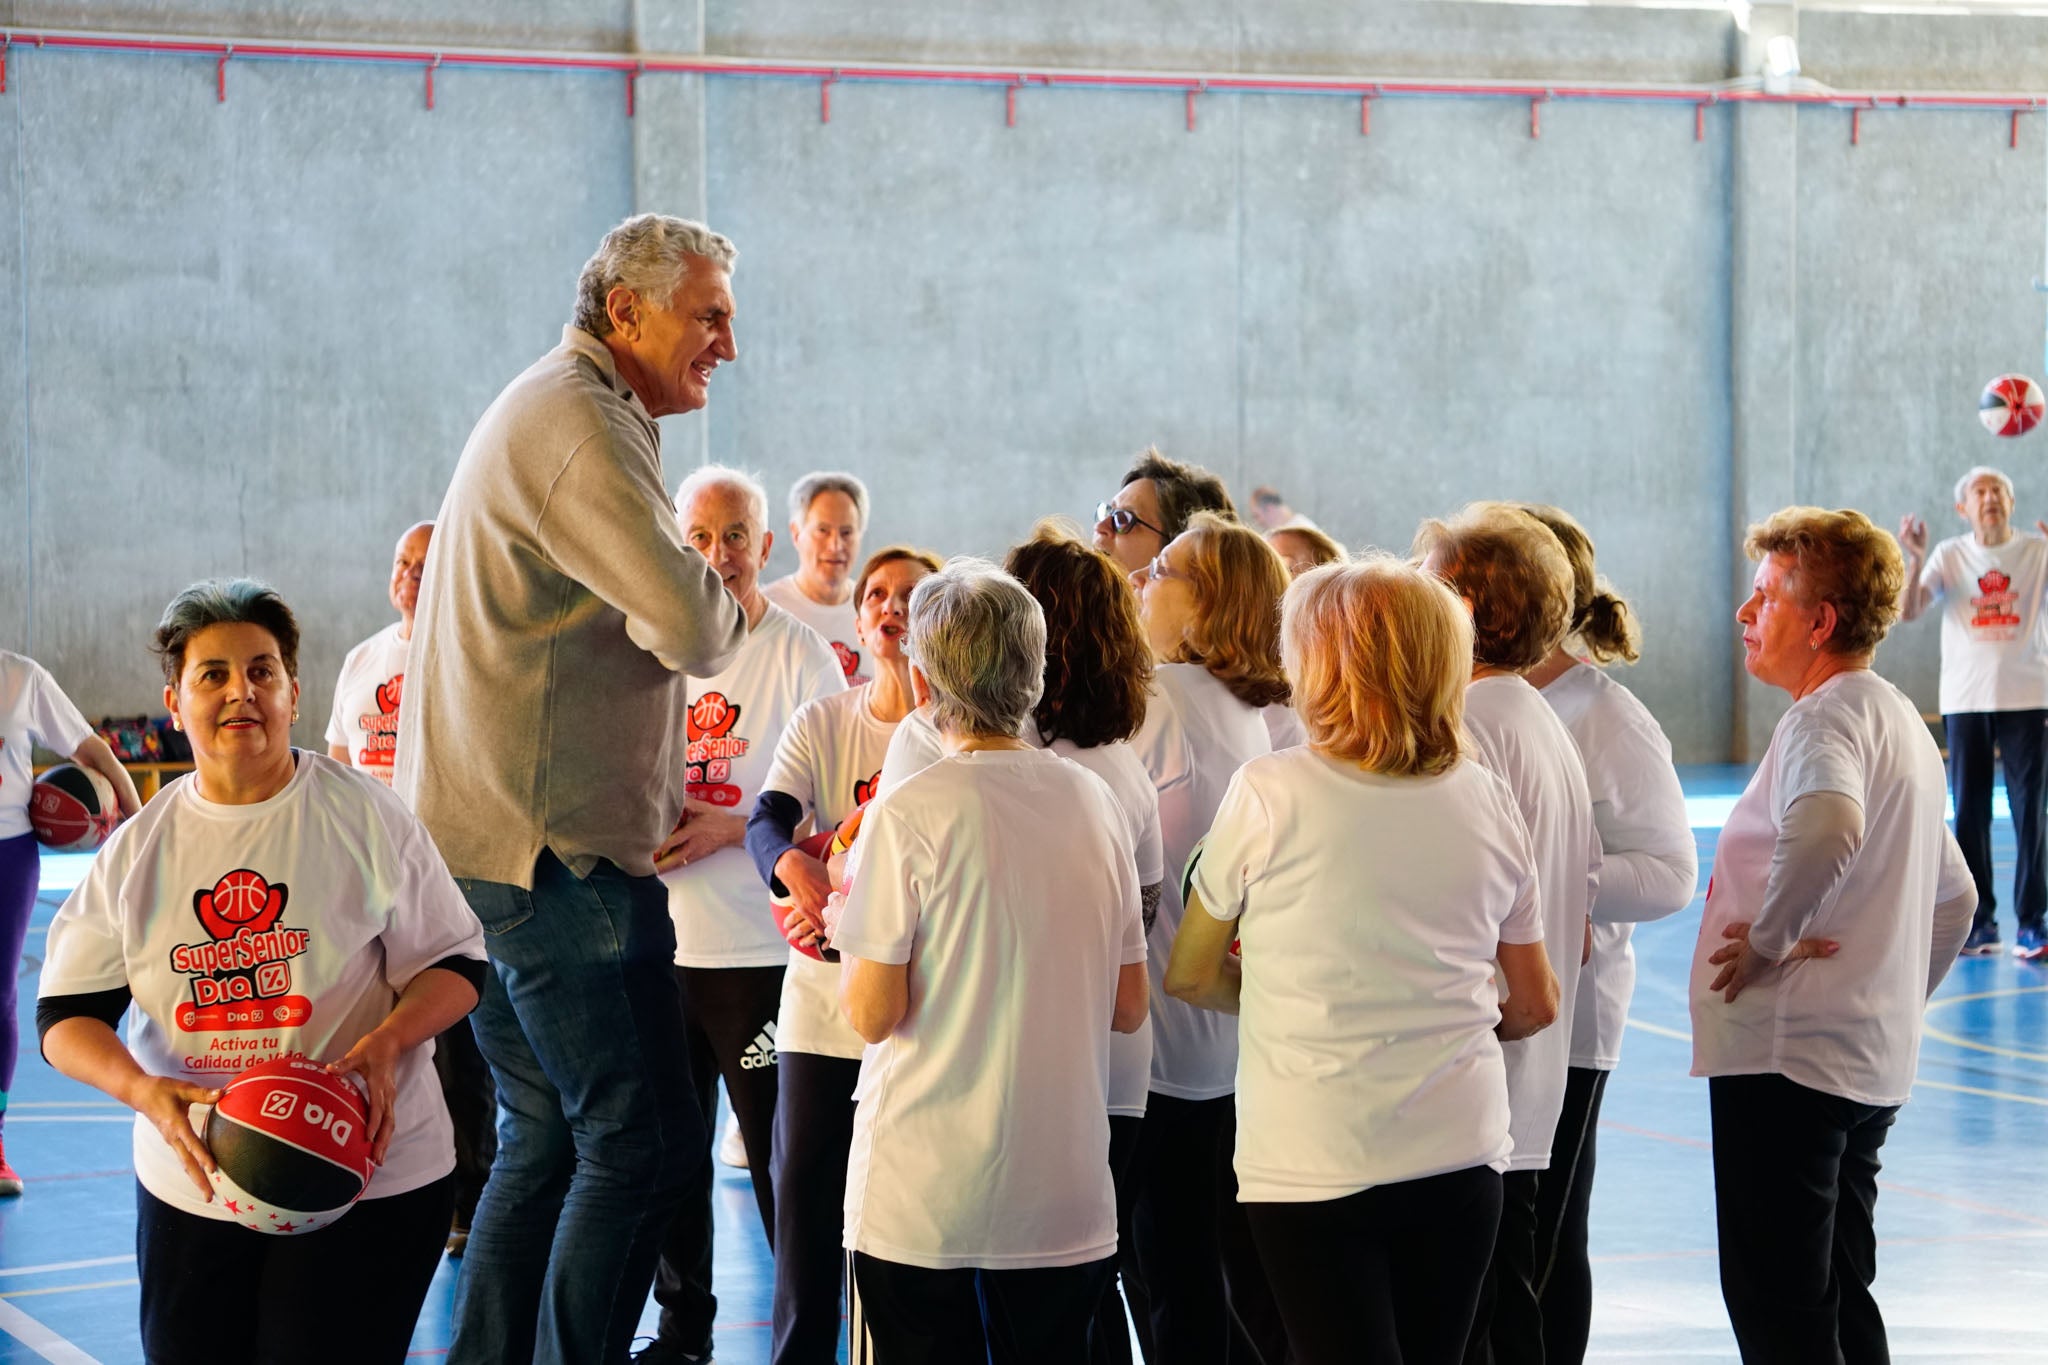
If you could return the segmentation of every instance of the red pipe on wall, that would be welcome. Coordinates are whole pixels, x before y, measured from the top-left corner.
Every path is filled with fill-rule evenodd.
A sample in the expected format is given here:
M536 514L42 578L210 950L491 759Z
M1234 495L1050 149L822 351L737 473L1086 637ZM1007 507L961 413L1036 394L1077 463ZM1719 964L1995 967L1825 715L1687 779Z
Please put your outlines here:
M706 56L415 48L398 46L314 44L69 31L0 31L0 94L6 93L8 46L23 43L46 49L212 57L216 63L216 96L224 102L227 59L423 65L428 68L428 105L432 107L432 66L616 73L626 76L628 117L633 113L635 78L644 73L807 79L821 82L820 119L829 123L831 82L968 84L1007 87L1006 106L1012 110L1017 86L1181 91L1187 98L1187 124L1194 126L1194 96L1206 92L1338 95L1361 100L1361 132L1369 132L1370 100L1380 97L1517 98L1531 101L1531 136L1540 135L1539 101L1687 102L1696 106L1695 136L1704 136L1704 106L1715 103L1808 105L1820 107L2032 111L2048 107L2048 94L1973 92L1764 91L1745 81L1720 84L1562 85L1510 82L1111 70L990 68L912 63L853 66L799 59L765 60Z

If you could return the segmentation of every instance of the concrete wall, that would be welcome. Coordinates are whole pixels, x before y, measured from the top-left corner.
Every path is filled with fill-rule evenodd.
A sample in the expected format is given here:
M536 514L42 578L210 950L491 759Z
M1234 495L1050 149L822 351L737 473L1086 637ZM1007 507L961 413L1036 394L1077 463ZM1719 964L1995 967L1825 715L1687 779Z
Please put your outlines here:
M1994 372L2035 369L2041 342L2042 129L2008 151L2003 114L1868 113L1852 149L1846 112L1717 109L1698 143L1685 106L1551 104L1535 141L1521 102L1382 101L1364 138L1351 100L1208 95L1189 133L1178 94L1026 90L1010 129L997 90L840 84L824 125L814 82L646 76L630 124L616 77L443 70L429 114L418 71L235 62L220 105L206 60L13 51L0 107L0 263L19 284L0 334L0 498L18 532L0 560L0 644L42 657L90 713L158 707L143 640L169 593L202 573L253 572L279 583L305 619L303 742L316 742L341 652L381 624L390 539L435 504L470 424L500 386L556 338L576 269L607 225L639 207L703 214L739 242L740 364L719 373L711 412L666 423L671 480L705 454L786 480L816 465L860 470L878 495L872 536L996 554L1043 512L1084 516L1146 442L1217 469L1239 489L1271 481L1347 541L1404 549L1417 519L1481 495L1553 500L1579 514L1646 621L1646 661L1626 674L1691 761L1755 752L1777 709L1741 672L1730 618L1746 574L1739 526L1793 498L1939 518L1960 467L2011 453L1974 423L1975 391ZM0 2L6 23L220 35L817 57L1640 81L1719 80L1744 65L1744 41L1723 11L1318 0L1059 0L1001 11L918 1L663 4L553 0L474 5ZM2030 78L2048 21L1807 14L1759 8L1752 30L1797 26L1807 74L1832 82L2002 89ZM1881 666L1932 705L1935 632L1920 625L1885 646Z

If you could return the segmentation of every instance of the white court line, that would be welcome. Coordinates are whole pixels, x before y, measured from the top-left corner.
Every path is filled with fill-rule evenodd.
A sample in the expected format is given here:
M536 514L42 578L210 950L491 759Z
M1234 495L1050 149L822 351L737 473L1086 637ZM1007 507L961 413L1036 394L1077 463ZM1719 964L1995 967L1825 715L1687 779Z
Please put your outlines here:
M0 1277L15 1277L35 1275L78 1269L95 1268L112 1265L133 1263L133 1254L120 1255L24 1267L12 1267L0 1268Z
M71 1114L21 1114L8 1111L8 1122L17 1124L22 1123L113 1123L132 1124L133 1115Z
M12 1113L24 1109L127 1108L116 1101L104 1100L102 1101L12 1101L5 1112Z
M53 1365L102 1365L99 1361L11 1303L0 1299L0 1331L12 1337Z

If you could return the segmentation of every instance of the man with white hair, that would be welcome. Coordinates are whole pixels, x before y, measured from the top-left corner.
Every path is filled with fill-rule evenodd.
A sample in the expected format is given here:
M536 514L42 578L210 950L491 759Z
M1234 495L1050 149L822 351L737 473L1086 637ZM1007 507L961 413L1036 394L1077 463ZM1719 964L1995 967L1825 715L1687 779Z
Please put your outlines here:
M653 856L683 812L686 673L716 673L741 645L747 620L711 566L685 542L664 489L656 418L703 408L715 367L734 360L731 242L697 223L646 213L614 227L583 269L563 342L510 383L482 416L466 444L437 518L432 558L421 587L404 689L394 786L423 820L485 929L492 968L472 1022L503 1102L499 1151L473 1222L454 1309L454 1365L624 1360L673 1211L708 1182L705 1127L681 1048L674 933Z
M686 1053L700 1115L708 1126L716 1115L716 1083L721 1076L744 1142L763 1229L772 1247L775 1223L769 1156L777 1091L776 1021L789 949L765 888L744 846L746 821L768 775L781 733L797 709L810 700L846 689L840 661L825 638L770 601L758 584L772 545L766 496L757 479L734 469L708 464L686 476L674 503L686 543L702 553L745 614L747 636L725 669L688 680L686 803L681 822L656 855L676 933L675 971L684 1010L678 1045ZM654 1292L661 1309L657 1340L635 1360L663 1365L709 1359L715 1307L711 1259L713 1214L707 1157L705 1177L677 1212L662 1251Z
M856 626L857 605L852 601L853 575L861 563L860 550L869 515L869 493L863 481L848 472L813 471L798 479L789 493L790 537L800 563L795 572L767 584L763 590L770 600L822 635L838 654L849 687L869 681L861 666L861 644Z
M2024 960L2048 960L2048 865L2044 865L2044 726L2048 726L2048 648L2041 608L2048 581L2048 523L2035 522L2039 535L2018 535L2013 531L2014 487L2007 474L1981 465L1966 472L1955 485L1955 509L1972 530L1944 540L1929 553L1925 521L1910 515L1901 520L1898 538L1907 558L1901 617L1913 621L1937 600L1943 603L1939 694L1948 743L1956 837L1976 884L1979 908L1962 953L1995 956L2002 946L1996 921L1991 838L1994 751L2002 763L2018 850L2014 892L2018 930L2013 952Z

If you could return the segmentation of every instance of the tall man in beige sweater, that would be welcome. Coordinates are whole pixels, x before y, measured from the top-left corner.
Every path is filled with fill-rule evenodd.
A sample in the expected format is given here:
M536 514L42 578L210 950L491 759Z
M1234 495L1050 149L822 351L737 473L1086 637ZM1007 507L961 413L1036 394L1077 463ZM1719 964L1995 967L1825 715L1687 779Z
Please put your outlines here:
M436 521L435 549L418 598L394 784L430 830L484 928L493 969L472 1022L503 1102L499 1153L474 1219L456 1298L452 1363L622 1361L649 1290L660 1241L675 1207L710 1174L703 1120L691 1093L674 968L675 936L652 858L684 810L686 677L721 670L746 636L745 618L708 562L686 544L665 491L656 417L705 407L712 370L734 358L731 242L696 222L642 214L611 230L580 275L574 318L558 346L512 382L483 414L464 449Z

